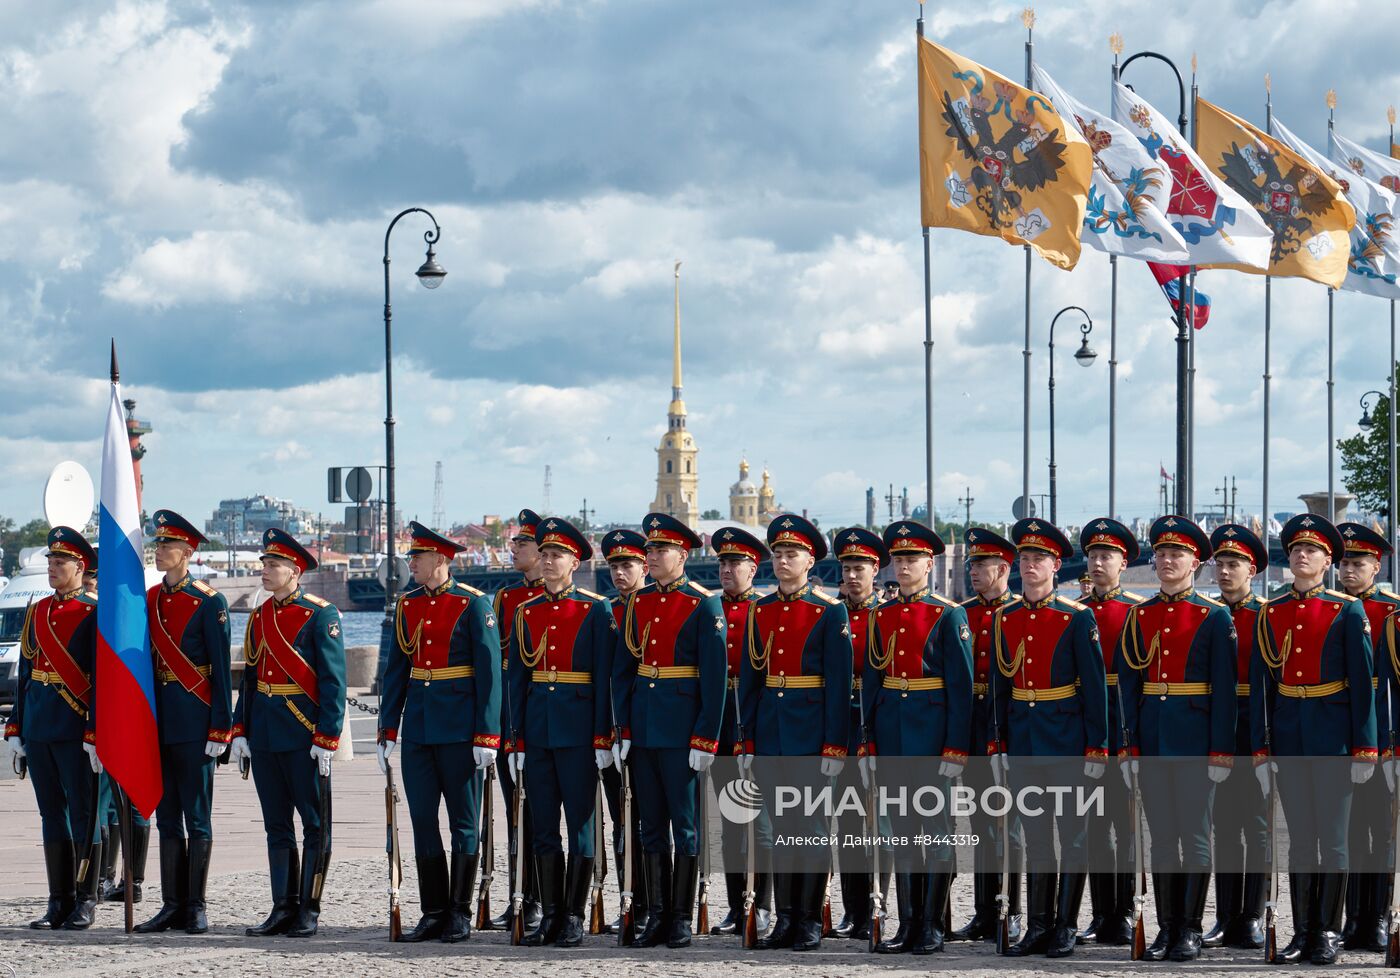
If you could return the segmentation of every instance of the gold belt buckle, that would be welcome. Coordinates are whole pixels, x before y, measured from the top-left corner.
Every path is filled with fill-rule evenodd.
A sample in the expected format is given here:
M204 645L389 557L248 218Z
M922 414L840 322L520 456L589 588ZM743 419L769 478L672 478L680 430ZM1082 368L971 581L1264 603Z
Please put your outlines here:
M899 687L901 691L907 691L909 687L909 680L905 677L901 677L899 681Z
M1032 703L1036 702L1036 689L1029 687L1026 689L1028 701Z
M557 679L558 670L552 667L548 672L548 681L551 683L555 683Z
M424 686L431 684L433 669L426 667L424 669L425 674Z
M1309 698L1310 694L1308 685L1301 685L1297 687L1300 698Z
M781 674L777 677L778 681L777 685L781 688L787 686L787 678L785 674Z

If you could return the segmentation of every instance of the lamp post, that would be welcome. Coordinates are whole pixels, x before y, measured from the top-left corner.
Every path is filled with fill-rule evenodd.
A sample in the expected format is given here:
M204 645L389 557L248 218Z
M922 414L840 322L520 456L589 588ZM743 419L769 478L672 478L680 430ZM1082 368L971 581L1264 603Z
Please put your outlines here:
M1189 453L1189 383L1188 376L1191 321L1194 317L1194 297L1188 296L1187 275L1183 274L1178 280L1177 392L1176 445L1176 470L1175 474L1176 502L1175 509L1178 514L1192 517L1194 502L1191 498L1191 479ZM1184 139L1187 135L1186 89L1181 73L1170 59L1156 52L1142 51L1126 59L1118 70L1119 77L1135 61L1141 58L1149 58L1161 61L1171 68L1178 82L1179 92L1179 110L1177 127Z
M432 230L423 232L427 247L426 259L415 273L425 288L436 289L442 282L447 272L436 262L434 246L440 239L440 225L427 209L412 207L399 212L389 223L385 236L383 260L384 272L384 320L386 411L385 421L387 494L386 535L387 560L385 617L382 628L380 658L380 676L393 638L393 616L397 593L398 577L396 560L395 507L396 502L395 481L394 422L392 392L392 315L390 297L390 237L397 223L408 214L421 213L434 223Z
M1375 423L1370 412L1370 409L1366 403L1367 399L1373 395L1379 398L1384 395L1378 391L1373 390L1367 392L1360 397L1360 405L1363 409L1363 414L1357 423L1361 428L1369 430Z
M1089 344L1089 335L1092 331L1092 321L1087 312L1078 306L1067 306L1056 313L1051 322L1049 338L1049 421L1050 443L1049 474L1049 491L1050 523L1057 525L1056 467L1055 446L1055 401L1054 356L1054 328L1061 316L1067 312L1076 311L1082 315L1085 321L1080 325L1081 339L1080 347L1074 355L1076 361L1082 366L1087 367L1096 359L1097 353Z

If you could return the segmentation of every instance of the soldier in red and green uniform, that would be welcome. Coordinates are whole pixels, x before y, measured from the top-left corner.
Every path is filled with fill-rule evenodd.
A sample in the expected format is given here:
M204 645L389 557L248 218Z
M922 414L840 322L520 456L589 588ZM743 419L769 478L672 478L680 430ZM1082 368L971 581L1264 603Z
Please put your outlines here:
M1016 596L1009 591L1009 573L1017 555L1011 543L994 531L975 526L964 533L969 571L974 596L962 604L972 636L973 684L970 749L980 754L996 741L991 690L993 663L993 627L996 611ZM999 820L979 809L973 817L972 831L984 840L994 840L975 847L974 916L965 926L946 935L949 941L987 941L996 939L998 926L998 905L1003 861L1001 847L1009 843L999 835ZM1012 833L1009 842L1012 847L1008 888L1011 941L1019 940L1021 907L1019 866L1023 855L1018 833ZM963 774L963 784L980 794L993 784L988 768L975 764Z
M1202 918L1209 886L1211 818L1216 786L1230 776L1236 743L1236 655L1233 619L1224 605L1195 591L1194 581L1203 557L1210 555L1210 539L1192 520L1170 515L1155 520L1150 533L1160 591L1133 609L1118 644L1116 663L1125 742L1120 748L1135 771L1139 756L1154 758L1150 774L1138 779L1151 842L1152 880L1160 930L1146 953L1147 960L1193 961L1200 955L1203 932ZM1124 764L1124 784L1131 784L1131 773Z
M1250 684L1251 738L1259 782L1267 791L1270 754L1285 761L1274 766L1289 839L1287 859L1295 935L1277 955L1280 963L1334 964L1341 943L1340 928L1348 860L1348 832L1354 788L1373 776L1377 758L1371 627L1362 601L1323 586L1327 569L1344 556L1343 538L1332 523L1319 515L1301 514L1287 521L1280 535L1294 578L1292 589L1268 601L1259 615ZM1336 758L1308 764L1298 758Z
M87 929L94 921L101 854L100 834L85 838L97 800L96 782L101 770L95 747L96 599L84 592L82 577L85 565L95 561L95 551L80 533L68 526L55 526L47 536L48 581L55 593L35 601L27 611L21 633L21 650L15 704L5 728L5 737L16 755L27 760L39 810L49 896L45 915L29 925L34 929ZM85 860L86 872L79 878L74 868Z
M539 553L535 537L540 518L532 509L520 509L516 519L517 529L509 542L512 564L522 575L522 580L499 589L494 598L493 608L501 635L502 670L506 669L508 656L507 645L515 612L519 605L543 592L538 570ZM534 861L528 802L525 809L525 832L518 832L515 823L515 806L512 802L515 784L508 762L510 746L507 742L497 762L497 772L506 804L508 848L510 854L508 892L516 892L516 860L513 855L518 844L527 846L524 861L526 879L521 887L524 897L525 929L532 931L538 927L542 911L538 886L534 876ZM515 905L509 899L503 912L491 921L492 929L511 930ZM510 729L509 706L507 697L501 697L501 729Z
M1108 739L1105 668L1094 615L1084 604L1057 595L1055 576L1073 548L1060 529L1032 517L1015 523L1011 537L1017 548L1023 593L998 608L992 629L996 669L992 679L996 724L1002 740L991 748L999 776L1008 775L1012 793L1047 785L1071 786L1101 779L1106 769ZM1010 956L1039 954L1060 958L1074 953L1078 915L1086 878L1086 819L1070 806L1057 816L1048 804L1041 815L1022 814L1027 867L1027 927L1022 939L1007 949ZM1059 855L1053 842L1058 833Z
M973 693L972 637L964 608L933 592L928 585L934 560L946 547L935 531L912 520L899 520L886 527L882 537L899 585L898 596L881 604L871 617L862 671L864 690L865 767L874 771L879 756L902 759L912 781L937 787L945 795L966 764L972 727ZM930 954L944 949L943 922L954 872L952 845L937 840L952 831L946 806L936 815L892 813L892 831L903 837L929 836L936 841L926 846L921 861L914 846L895 851L896 893L899 906L899 926L894 936L876 946L879 953Z
M1400 596L1375 584L1383 559L1393 550L1383 535L1360 523L1341 523L1336 527L1344 542L1344 555L1338 566L1338 581L1346 593L1362 602L1370 625L1373 643L1375 706L1378 723L1379 746L1388 750L1389 725L1381 726L1388 713L1385 690L1378 681L1385 668L1385 650L1379 648L1387 619L1400 607ZM1349 875L1345 903L1345 921L1341 932L1344 950L1386 951L1385 917L1391 902L1393 873L1355 868ZM1354 790L1349 833L1349 854L1352 867L1386 866L1392 829L1391 794L1383 778L1372 778Z
M1131 531L1119 521L1102 517L1091 520L1082 528L1079 545L1085 557L1090 586L1082 601L1094 613L1100 636L1100 647L1105 657L1110 755L1116 757L1121 745L1122 723L1118 708L1117 677L1114 657L1120 633L1131 609L1144 598L1122 588L1120 582L1124 569L1140 555L1139 543ZM1113 859L1117 872L1091 872L1088 883L1092 912L1089 927L1080 932L1077 939L1112 946L1128 945L1132 937L1133 900L1137 873L1128 791L1120 779L1110 778L1105 781L1105 817L1090 820L1090 836L1096 840L1096 850Z
M300 584L302 574L319 566L315 557L289 533L273 527L263 534L262 585L271 595L249 618L244 647L245 667L235 717L231 755L234 760L250 759L267 837L273 910L262 924L245 929L247 936L313 936L318 928L321 894L329 852L331 826L323 824L322 809L329 811L330 768L345 722L346 688L345 658L340 613L330 602L306 592ZM293 812L301 818L303 843L302 862L298 868Z
M1265 602L1253 591L1252 582L1257 571L1268 567L1268 554L1262 542L1249 528L1228 522L1212 531L1211 543L1221 597L1232 615L1236 636L1236 721L1235 762L1228 778L1217 787L1214 810L1215 926L1203 938L1202 947L1264 948L1265 936L1261 924L1267 892L1268 837L1264 796L1253 776L1250 761L1250 671L1259 611Z

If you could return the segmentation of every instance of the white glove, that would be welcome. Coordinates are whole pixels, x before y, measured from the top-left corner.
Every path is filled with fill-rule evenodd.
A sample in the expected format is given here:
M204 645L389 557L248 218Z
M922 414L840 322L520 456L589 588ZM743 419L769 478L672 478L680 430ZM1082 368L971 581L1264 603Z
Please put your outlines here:
M614 762L617 766L618 770L621 771L623 763L627 758L630 749L631 743L629 739L620 739L613 744L612 751L614 758Z
M222 755L227 745L216 741L207 741L204 754L208 757L213 758L217 758Z
M83 743L83 749L88 755L91 768L94 773L101 774L103 771L103 766L98 756L97 748L95 744Z
M752 780L752 772L755 755L744 753L735 756L739 772L745 779Z
M1215 784L1221 784L1228 778L1231 770L1230 768L1222 765L1208 765L1208 775L1211 782Z
M245 736L234 737L231 743L231 760L236 763L246 759L251 760L251 753L248 741Z
M952 779L957 778L962 772L962 766L952 761L946 760L941 762L939 769L940 776L945 778Z
M320 775L324 777L329 776L330 772L331 760L334 755L334 751L315 745L310 748L310 756L316 761Z
M614 756L611 749L595 749L595 762L599 771L603 771L613 764Z
M838 777L846 764L843 758L822 758L821 765L821 774L825 777Z
M386 739L377 744L377 759L381 773L388 774L388 763L396 745L395 741Z
M1132 790L1133 776L1139 774L1140 766L1139 760L1135 759L1127 759L1120 762L1120 770L1122 774L1125 785L1130 792Z
M1388 790L1393 793L1395 790L1397 766L1400 766L1400 758L1396 758L1388 761L1383 762L1382 767Z
M1261 791L1267 798L1270 785L1270 774L1268 769L1272 768L1273 773L1277 773L1278 765L1276 761L1267 761L1263 763L1255 766L1255 774L1261 788Z
M26 757L26 751L23 745L22 739L18 736L12 736L7 738L7 742L16 757Z
M497 749L487 747L473 746L473 756L477 768L483 770L491 766L495 761L497 754Z
M517 749L511 752L508 756L508 768L513 779L518 783L523 774L523 770L525 766L525 756L523 750Z
M715 755L708 752L692 748L689 753L689 766L691 770L698 772L704 772L714 763Z
M1351 779L1352 783L1358 785L1366 783L1373 776L1375 766L1373 763L1362 761L1353 761L1351 765Z
M1106 770L1106 763L1102 761L1092 760L1085 760L1084 771L1085 776L1092 780L1098 780L1102 778Z
M858 770L863 786L867 788L869 787L872 774L877 770L877 759L876 755L865 755L858 758L857 762Z
M992 754L991 765L994 781L999 785L1004 785L1009 775L1009 767L1010 769L1009 756L1005 753Z

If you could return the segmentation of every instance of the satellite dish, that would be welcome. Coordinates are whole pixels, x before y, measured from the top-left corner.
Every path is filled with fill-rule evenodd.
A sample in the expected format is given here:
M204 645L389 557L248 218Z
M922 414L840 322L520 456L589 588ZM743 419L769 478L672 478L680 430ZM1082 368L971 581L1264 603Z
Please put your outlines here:
M400 590L404 589L411 580L408 561L400 555L396 554L393 558L397 569L397 584ZM386 557L381 559L376 569L376 575L381 585L387 589L388 585L389 566L389 559Z
M1036 507L1033 499L1029 500L1023 496L1019 496L1013 501L1012 508L1012 513L1014 518L1018 520L1036 516Z
M68 526L81 532L91 518L95 501L94 483L84 467L75 461L62 461L50 472L43 494L43 506L46 519L51 526Z

